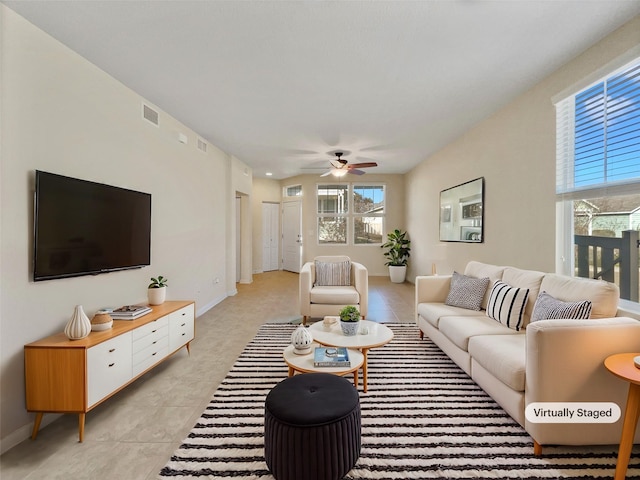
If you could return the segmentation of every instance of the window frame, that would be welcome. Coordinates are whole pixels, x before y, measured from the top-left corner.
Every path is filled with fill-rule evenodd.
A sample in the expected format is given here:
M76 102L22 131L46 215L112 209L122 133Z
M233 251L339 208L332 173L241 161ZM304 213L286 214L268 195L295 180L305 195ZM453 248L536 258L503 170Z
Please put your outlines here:
M319 246L334 246L367 247L369 246L378 247L384 243L384 235L387 211L387 186L385 182L341 182L318 182L315 189L316 243ZM383 207L383 213L379 214L361 213L356 213L354 206L354 197L356 188L364 186L382 187L383 197L382 205ZM320 188L325 186L339 186L346 187L347 207L344 212L319 212L319 204L320 199L319 194ZM382 228L381 241L376 243L355 243L355 218L374 217L382 219ZM319 218L334 217L346 219L345 238L345 243L325 243L320 241L320 225Z
M575 276L575 254L574 201L607 197L613 197L636 194L640 188L640 176L616 181L608 181L604 176L602 181L587 185L574 185L573 178L576 162L575 147L576 97L602 83L606 85L614 77L627 70L640 67L640 46L612 62L569 89L553 98L553 102L556 109L556 259L556 272L573 277ZM640 303L620 298L620 307L636 313L640 313Z

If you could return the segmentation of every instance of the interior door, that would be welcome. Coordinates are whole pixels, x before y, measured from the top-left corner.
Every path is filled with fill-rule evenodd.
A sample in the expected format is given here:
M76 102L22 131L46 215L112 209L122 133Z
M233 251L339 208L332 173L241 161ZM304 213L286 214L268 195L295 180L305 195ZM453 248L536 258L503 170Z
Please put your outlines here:
M262 231L263 253L263 271L279 270L279 236L280 232L279 225L279 204L269 203L263 203L262 210Z
M287 202L283 204L283 240L282 244L283 254L283 269L292 272L299 273L301 268L302 248L302 235L301 202L297 201L295 202Z

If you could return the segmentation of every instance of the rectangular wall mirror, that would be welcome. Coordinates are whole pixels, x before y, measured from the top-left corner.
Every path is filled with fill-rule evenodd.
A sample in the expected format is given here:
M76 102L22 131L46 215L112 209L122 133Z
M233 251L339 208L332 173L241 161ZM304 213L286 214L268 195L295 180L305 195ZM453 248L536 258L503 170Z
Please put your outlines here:
M440 241L480 243L484 240L483 227L484 176L444 190L440 194Z

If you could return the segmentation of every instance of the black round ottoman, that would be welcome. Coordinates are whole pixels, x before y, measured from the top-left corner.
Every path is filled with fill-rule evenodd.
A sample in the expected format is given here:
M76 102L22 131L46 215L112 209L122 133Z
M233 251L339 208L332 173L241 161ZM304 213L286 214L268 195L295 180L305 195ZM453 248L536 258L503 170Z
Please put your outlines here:
M326 373L307 373L287 378L274 387L265 398L265 457L268 468L277 480L340 480L351 470L359 458L361 446L361 422L359 396L352 383L341 377Z

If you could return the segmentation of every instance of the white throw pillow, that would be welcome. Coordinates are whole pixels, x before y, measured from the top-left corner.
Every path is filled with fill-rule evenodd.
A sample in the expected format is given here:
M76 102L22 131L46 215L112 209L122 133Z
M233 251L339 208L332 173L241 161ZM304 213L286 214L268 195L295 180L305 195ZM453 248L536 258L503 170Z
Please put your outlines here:
M444 304L472 310L480 310L483 298L487 289L489 282L489 278L476 278L464 275L454 272L451 281L450 290Z
M497 321L514 330L519 331L522 326L523 321L523 317L529 294L529 289L513 287L501 281L496 281L493 286L490 295L486 311L487 316Z
M574 302L566 302L557 299L543 291L538 295L531 318L531 322L547 319L589 319L591 314L592 306L592 302L587 300Z

